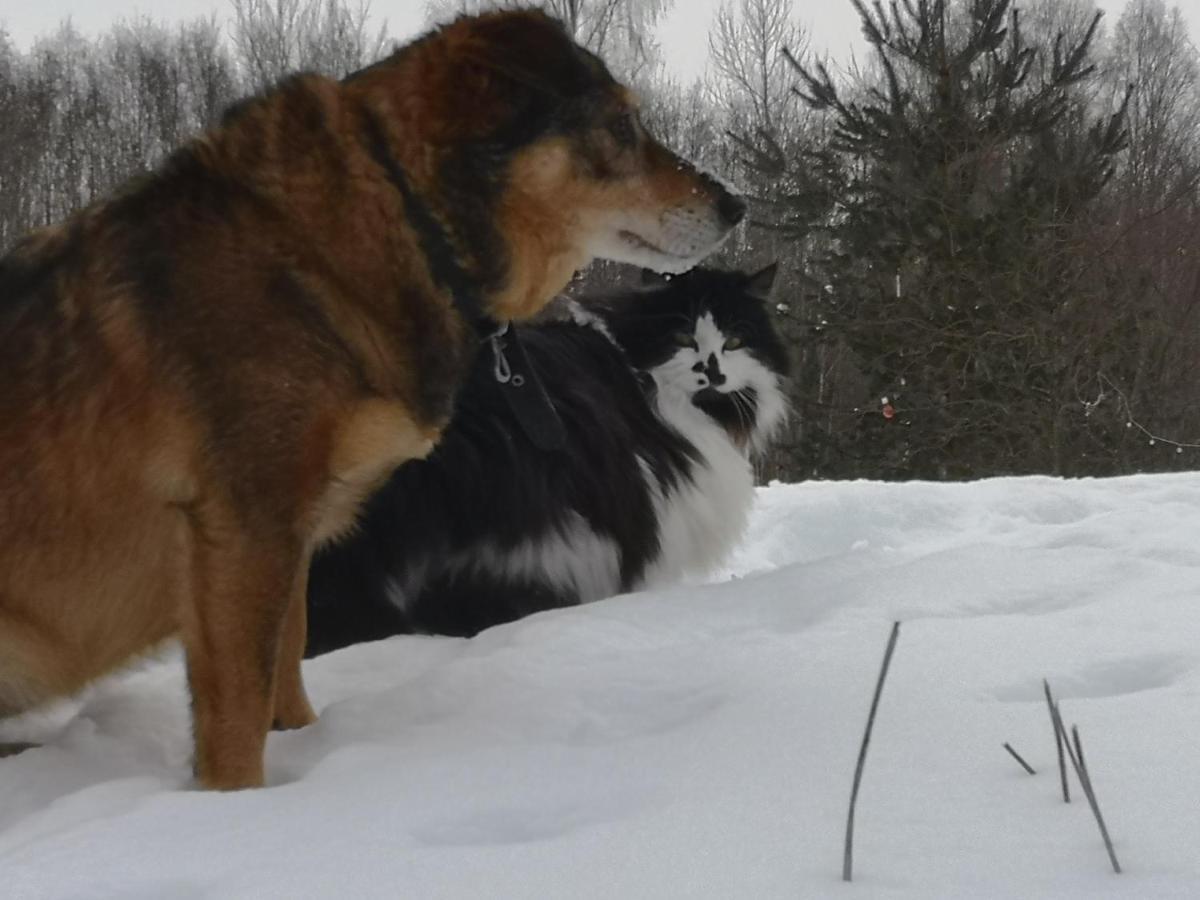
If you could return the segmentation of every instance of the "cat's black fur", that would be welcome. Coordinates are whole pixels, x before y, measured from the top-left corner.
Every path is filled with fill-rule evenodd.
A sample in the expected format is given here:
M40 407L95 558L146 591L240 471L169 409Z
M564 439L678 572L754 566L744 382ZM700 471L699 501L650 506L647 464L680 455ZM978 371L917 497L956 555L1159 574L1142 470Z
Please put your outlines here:
M464 635L544 609L588 601L677 576L674 569L694 569L709 536L718 556L737 535L706 534L700 520L716 522L709 532L735 526L744 509L725 509L704 485L735 486L733 505L748 507L752 485L745 451L765 440L782 418L782 393L771 397L773 421L757 421L764 393L776 392L788 361L764 303L775 273L773 266L754 276L706 269L571 307L571 318L520 328L520 339L566 429L563 450L539 451L502 398L491 351L484 349L459 397L454 419L430 458L403 465L369 504L354 535L318 552L310 572L307 651L312 655L358 642L409 632ZM721 393L720 351L693 361L683 340L704 313L727 335L737 334L745 353L729 353L728 363L762 370L736 401ZM689 504L704 508L695 523L688 523Z

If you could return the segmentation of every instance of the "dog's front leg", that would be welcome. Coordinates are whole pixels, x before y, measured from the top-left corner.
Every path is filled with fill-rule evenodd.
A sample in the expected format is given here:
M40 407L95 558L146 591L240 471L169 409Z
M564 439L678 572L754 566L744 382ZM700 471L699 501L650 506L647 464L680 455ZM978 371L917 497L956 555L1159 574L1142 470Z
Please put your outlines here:
M237 517L210 513L198 523L193 549L194 582L183 630L192 703L195 744L194 774L202 787L225 791L263 785L263 759L266 737L273 718L276 674L282 631L302 555L298 542L283 533L255 534L240 526Z

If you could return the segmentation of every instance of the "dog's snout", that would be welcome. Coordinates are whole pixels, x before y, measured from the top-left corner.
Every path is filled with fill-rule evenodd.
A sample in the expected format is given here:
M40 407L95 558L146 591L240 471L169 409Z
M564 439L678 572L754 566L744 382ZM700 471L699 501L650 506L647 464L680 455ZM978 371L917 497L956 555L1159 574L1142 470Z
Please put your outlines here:
M744 199L722 189L718 202L718 212L722 219L732 227L741 222L747 212L747 205Z

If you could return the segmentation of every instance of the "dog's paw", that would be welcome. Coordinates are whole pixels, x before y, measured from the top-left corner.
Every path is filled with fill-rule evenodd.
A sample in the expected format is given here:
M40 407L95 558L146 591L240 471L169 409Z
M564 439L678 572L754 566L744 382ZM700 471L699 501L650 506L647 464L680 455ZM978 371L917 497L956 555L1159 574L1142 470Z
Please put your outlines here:
M299 729L316 722L318 717L305 699L302 706L298 704L289 709L276 709L272 724L272 730L282 731Z

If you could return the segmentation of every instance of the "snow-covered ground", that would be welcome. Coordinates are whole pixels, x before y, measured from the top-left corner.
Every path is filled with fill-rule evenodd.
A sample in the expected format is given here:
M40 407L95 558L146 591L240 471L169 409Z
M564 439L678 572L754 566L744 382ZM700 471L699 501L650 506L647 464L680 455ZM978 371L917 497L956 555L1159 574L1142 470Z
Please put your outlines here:
M643 594L538 616L471 640L401 638L343 651L306 664L307 683L323 718L305 731L271 735L267 759L272 788L231 796L189 789L186 701L177 658L99 685L84 701L23 725L54 731L47 747L0 761L0 897L9 898L616 898L1197 898L1200 885L1200 474L1075 482L1021 478L964 485L819 483L762 490L750 535L723 583ZM1052 734L1040 690L1043 675L1057 688L1068 724L1079 723L1097 792L1126 874L1113 875L1088 807L1060 801ZM854 885L840 882L841 844L852 769L891 620L905 622L879 715L859 804ZM1031 778L1001 749L1011 742L1039 772Z

